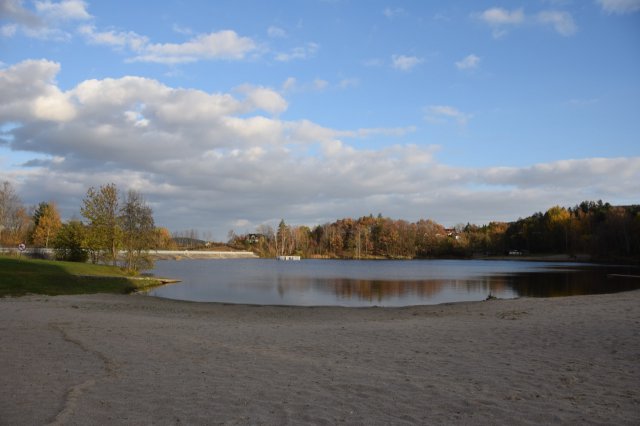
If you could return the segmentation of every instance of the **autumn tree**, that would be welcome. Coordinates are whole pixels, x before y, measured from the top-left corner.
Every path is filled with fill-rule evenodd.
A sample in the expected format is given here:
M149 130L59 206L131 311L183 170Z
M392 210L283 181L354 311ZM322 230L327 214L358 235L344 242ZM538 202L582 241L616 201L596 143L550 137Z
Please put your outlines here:
M87 251L85 248L86 228L79 220L72 220L67 223L63 224L57 234L53 242L56 258L60 260L82 262L86 262L88 255Z
M97 261L100 254L103 254L107 261L111 261L115 266L117 263L117 257L122 239L122 233L118 219L119 211L118 191L115 184L108 184L97 189L90 187L83 201L80 214L88 220L88 230L86 240L87 246L93 255L93 262Z
M169 230L163 227L160 227L155 229L155 243L154 248L159 249L167 249L169 250L177 248L175 242L173 239Z
M279 224L276 236L276 251L278 255L288 255L292 253L294 249L295 244L291 230L291 229L285 222L283 218Z
M148 206L140 193L129 189L119 213L118 220L120 230L122 237L122 246L125 251L125 266L128 271L136 271L147 268L153 264L148 255L148 251L155 245L156 239L156 233L153 216L152 209Z
M32 242L35 246L48 248L50 244L55 238L62 225L56 205L52 202L41 202L36 209L33 215L34 228L31 237Z
M571 216L568 210L559 206L554 206L547 210L545 214L545 218L552 250L559 252L568 252L568 247L570 222Z
M19 197L9 182L5 181L0 187L0 244L5 245L15 245L25 241L31 224L31 220L26 210Z

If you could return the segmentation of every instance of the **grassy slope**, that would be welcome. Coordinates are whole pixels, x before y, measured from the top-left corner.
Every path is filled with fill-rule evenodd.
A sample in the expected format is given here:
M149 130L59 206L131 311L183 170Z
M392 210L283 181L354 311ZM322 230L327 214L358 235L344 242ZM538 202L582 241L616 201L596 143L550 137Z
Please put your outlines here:
M82 263L39 260L0 256L0 297L9 296L19 296L31 293L52 295L73 294L104 293L119 293L126 294L147 287L160 284L155 280L136 280L129 277L119 268L103 265L97 265Z

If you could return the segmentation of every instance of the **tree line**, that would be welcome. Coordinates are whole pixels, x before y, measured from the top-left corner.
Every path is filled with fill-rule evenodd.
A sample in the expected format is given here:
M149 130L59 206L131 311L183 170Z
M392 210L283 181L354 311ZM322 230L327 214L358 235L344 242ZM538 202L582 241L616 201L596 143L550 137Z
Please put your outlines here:
M152 210L138 191L130 190L121 195L115 184L104 185L99 188L89 188L83 200L80 210L85 221L74 219L62 222L55 202L40 202L30 214L9 182L4 182L0 188L0 245L14 247L22 243L41 248L53 248L57 259L75 261L87 261L119 264L129 271L136 271L150 267L153 263L147 252L171 238L165 229L155 227Z
M511 254L546 254L589 255L591 259L640 262L640 205L615 206L599 201L585 201L571 208L553 206L544 213L540 212L513 222L494 222L484 225L460 224L450 229L429 219L412 222L371 215L358 218L346 218L313 227L287 225L283 219L276 229L266 225L259 226L254 233L238 235L230 233L229 243L238 248L254 251L265 258L280 255L299 255L305 257L359 259L389 258L396 259L451 257L496 256Z
M313 227L288 225L283 219L276 229L268 225L260 225L255 232L238 235L230 231L227 243L234 248L253 251L263 257L294 254L309 258L373 259L378 258L400 259L505 255L509 253L587 255L596 260L619 260L640 263L640 205L616 206L600 201L586 201L569 208L555 206L513 222L491 222L485 225L460 224L450 229L427 218L412 222L371 215L358 218L345 218ZM155 228L152 211L140 193L131 190L121 194L114 184L88 189L80 209L83 220L74 219L62 224L55 202L42 202L29 210L22 203L10 183L4 182L0 187L0 246L14 247L23 242L37 247L54 248L59 259L99 262L122 263L127 269L138 270L150 266L149 249L211 248L207 241L201 240L197 230L170 233L166 228Z

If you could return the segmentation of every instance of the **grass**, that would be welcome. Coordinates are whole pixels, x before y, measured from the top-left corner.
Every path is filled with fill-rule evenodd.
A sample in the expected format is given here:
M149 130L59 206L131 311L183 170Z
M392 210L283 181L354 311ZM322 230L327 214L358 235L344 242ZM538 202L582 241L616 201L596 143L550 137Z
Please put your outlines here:
M13 296L19 296L30 294L59 295L104 293L127 294L136 291L145 289L162 284L161 280L132 278L119 268L111 266L72 262L52 261L0 256L0 297Z

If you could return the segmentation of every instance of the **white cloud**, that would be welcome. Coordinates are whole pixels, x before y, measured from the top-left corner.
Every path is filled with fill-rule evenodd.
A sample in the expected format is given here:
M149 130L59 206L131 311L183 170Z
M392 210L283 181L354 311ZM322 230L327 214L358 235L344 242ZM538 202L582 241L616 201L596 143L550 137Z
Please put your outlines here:
M192 62L205 59L223 59L238 60L242 59L249 53L255 50L257 47L255 43L251 38L239 36L235 31L229 30L225 30L217 32L199 35L184 43L163 43L149 44L145 45L140 55L134 58L135 61L147 62L174 63Z
M0 70L0 93L3 101L0 105L0 121L4 122L17 121L36 121L40 120L61 122L73 119L76 114L75 108L68 95L62 92L55 84L54 78L60 68L59 64L44 60L28 60L4 69Z
M525 17L522 9L518 9L511 11L502 8L494 7L486 10L476 15L477 18L484 22L492 28L492 34L494 38L500 38L507 34L507 28L521 25L524 21Z
M596 0L601 5L602 9L608 13L624 14L636 12L640 10L640 0Z
M288 77L282 85L282 91L286 93L297 93L320 92L332 87L332 83L326 80L319 78L317 78L311 81L304 82L300 82L296 79L292 77ZM341 82L337 84L337 87L343 88L348 87L348 82L344 83L344 86ZM354 84L353 82L350 84Z
M456 67L461 70L470 69L474 69L478 67L480 62L480 58L474 54L470 54L461 60L455 63Z
M287 34L285 30L279 27L275 26L272 26L268 27L267 32L268 36L272 38L284 38L288 35Z
M136 55L129 60L135 62L151 62L171 64L194 62L202 60L239 60L244 59L246 55L257 50L257 45L251 38L240 36L233 30L224 30L212 33L198 35L183 43L151 43L149 38L131 31L127 32L114 30L104 31L99 31L92 25L83 25L78 28L78 32L85 37L88 43L105 45L120 49L128 49Z
M193 31L191 28L182 26L178 24L174 23L172 26L172 30L177 33L179 34L188 35L193 35Z
M488 24L493 26L510 25L520 25L524 20L524 13L522 9L518 9L511 11L502 8L494 7L486 10L479 14L479 18Z
M500 38L506 35L509 29L519 27L526 23L531 25L544 26L552 26L557 33L564 36L570 36L576 33L578 28L571 14L565 11L549 10L543 10L534 15L527 16L521 8L510 11L506 9L495 7L473 15L478 19L488 25L492 28L492 34L494 38Z
M124 48L129 49L135 52L142 51L144 47L148 44L149 39L134 32L124 32L112 30L108 31L96 31L95 27L91 25L83 25L78 28L78 32L84 36L89 44L94 44L105 45L118 48Z
M86 8L86 3L79 0L65 0L55 3L48 0L34 2L34 10L24 8L22 0L0 0L0 18L9 21L0 28L0 36L7 38L12 37L19 33L31 38L58 41L68 41L72 36L67 30L67 26L73 21L92 19Z
M318 44L311 42L305 45L305 46L293 48L288 52L281 52L276 54L275 59L281 62L289 62L293 60L304 60L313 57L317 52L319 48Z
M538 22L544 25L551 25L556 32L564 36L570 36L576 33L577 27L572 17L568 12L558 11L543 11L538 13L537 18Z
M295 89L297 85L297 80L293 77L288 77L282 85L282 90L286 92L291 91Z
M64 0L55 3L48 0L36 1L35 6L37 12L49 19L65 21L68 20L86 20L93 17L86 10L86 2L79 0Z
M513 220L558 203L568 205L587 199L620 200L640 198L640 158L602 158L559 161L522 167L467 168L450 166L437 160L438 146L394 143L414 131L414 127L386 128L332 129L308 120L285 121L276 115L287 107L287 101L272 88L244 85L232 94L171 87L156 80L132 76L113 79L87 80L64 92L54 81L61 65L47 60L25 61L0 70L0 123L6 148L31 153L38 159L18 169L0 168L0 180L11 179L27 204L53 199L58 202L66 219L77 213L86 188L114 181L122 190L131 187L143 192L154 208L157 223L175 230L191 228L215 230L217 238L223 239L230 228L277 218L309 225L344 217L379 213L412 220L427 216L444 223L490 220ZM436 119L462 124L471 116L448 105L433 105L425 109L425 114ZM390 138L391 145L367 147L364 138Z
M242 93L246 96L246 99L248 110L260 109L275 115L282 113L287 109L288 105L286 100L277 92L271 89L263 87L256 87L249 85L245 85L238 88L238 91Z
M453 107L445 105L432 105L425 108L425 119L430 122L436 124L444 123L450 120L455 120L460 125L466 125L471 116L471 115L464 113Z
M404 71L409 71L419 64L423 62L423 59L415 56L396 55L394 54L391 59L392 59L392 67L399 70Z

